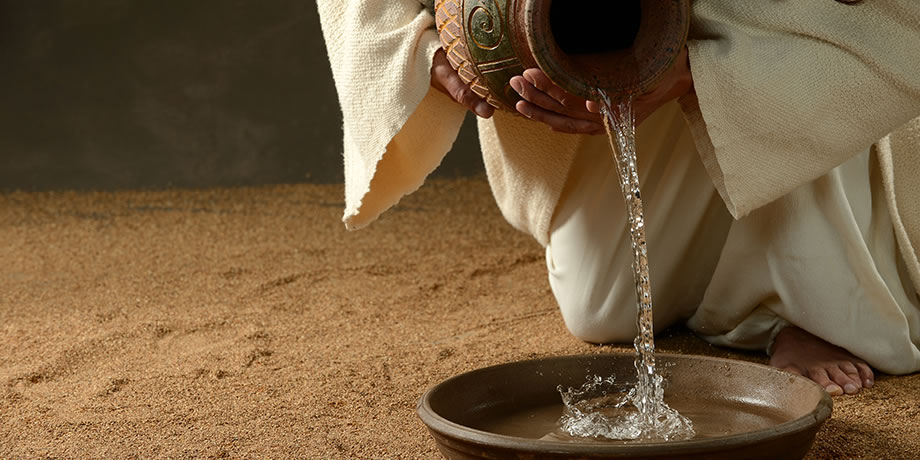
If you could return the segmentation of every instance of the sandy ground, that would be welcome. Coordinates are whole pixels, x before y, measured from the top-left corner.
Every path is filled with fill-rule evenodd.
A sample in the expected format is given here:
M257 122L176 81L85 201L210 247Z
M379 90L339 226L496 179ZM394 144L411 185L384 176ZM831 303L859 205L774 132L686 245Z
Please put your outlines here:
M341 227L342 187L309 185L221 190L98 193L11 193L0 198L0 458L264 457L285 458L438 458L436 448L414 411L424 389L450 376L487 365L540 356L606 352L617 348L583 344L567 333L547 285L542 250L531 238L510 228L500 216L483 179L433 181L366 230L350 233ZM877 386L854 397L836 398L833 417L823 428L809 458L917 458L920 447L920 375L879 378ZM658 341L660 350L734 357L763 362L765 357L713 348L679 329Z

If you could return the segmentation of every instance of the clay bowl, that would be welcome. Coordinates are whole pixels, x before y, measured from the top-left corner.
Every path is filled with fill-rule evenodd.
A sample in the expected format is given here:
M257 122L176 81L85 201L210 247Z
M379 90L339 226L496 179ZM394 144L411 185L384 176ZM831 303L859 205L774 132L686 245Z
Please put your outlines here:
M831 415L832 401L821 387L808 379L766 366L747 362L691 355L657 354L658 367L667 380L665 401L691 419L697 429L697 437L686 441L656 442L616 441L581 439L568 441L540 439L552 431L564 408L556 385L579 388L589 375L609 376L612 372L620 382L635 382L633 354L617 354L569 356L514 362L476 370L453 377L429 389L418 403L418 414L429 429L443 455L449 459L618 458L645 459L755 459L800 458L807 453L820 426Z

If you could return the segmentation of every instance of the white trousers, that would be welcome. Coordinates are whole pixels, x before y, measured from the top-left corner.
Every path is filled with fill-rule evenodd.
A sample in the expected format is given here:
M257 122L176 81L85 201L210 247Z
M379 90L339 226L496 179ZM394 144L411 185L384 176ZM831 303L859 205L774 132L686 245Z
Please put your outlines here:
M776 332L789 322L844 348L883 372L899 374L920 371L920 302L900 257L874 157L868 150L811 183L737 221L729 215L703 167L679 108L673 103L657 111L637 131L639 171L644 203L656 332L681 320L710 343L746 349L766 349ZM589 342L631 342L636 334L636 305L631 246L622 198L606 138L597 136L579 152L554 215L546 255L550 283L569 331Z

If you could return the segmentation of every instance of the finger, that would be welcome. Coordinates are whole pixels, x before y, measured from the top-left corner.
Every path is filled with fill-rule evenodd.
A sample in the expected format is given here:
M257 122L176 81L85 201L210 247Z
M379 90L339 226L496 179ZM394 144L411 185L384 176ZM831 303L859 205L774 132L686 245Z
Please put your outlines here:
M823 367L808 369L807 377L811 379L823 387L831 396L838 396L844 393L842 388L831 380Z
M523 98L529 102L545 109L558 112L564 112L567 108L558 101L542 91L538 89L521 76L513 76L510 81L512 88Z
M539 69L532 68L524 70L523 75L524 79L541 91L545 93L568 109L577 111L584 110L586 100L578 96L572 94L564 90L555 84Z
M475 104L475 106L473 109L474 113L475 113L482 118L490 118L494 113L495 108L483 99L480 98Z
M449 95L454 100L483 118L490 118L494 113L494 108L472 90L460 77L445 59L437 60L432 68L432 84L438 89Z
M554 131L573 134L598 134L604 132L604 128L602 124L592 121L575 118L544 109L526 101L521 100L517 103L515 107L519 112L526 117L549 125Z
M590 112L599 114L601 111L601 106L598 102L594 101L588 100L585 103L585 108Z
M862 386L858 380L850 377L840 366L829 366L826 370L830 379L839 386L843 388L843 391L847 394L856 394Z
M490 118L494 113L494 108L478 95L457 76L455 80L449 81L447 87L448 92L457 102L471 110L477 115L483 118Z
M563 105L558 101L536 87L524 78L520 76L515 76L510 81L512 88L525 100L537 106L550 111L555 112L574 118L600 122L601 120L598 114L594 114L589 112L583 107L577 110L571 109Z
M862 382L864 387L871 388L875 384L874 374L870 366L863 362L858 362L855 364L860 378Z

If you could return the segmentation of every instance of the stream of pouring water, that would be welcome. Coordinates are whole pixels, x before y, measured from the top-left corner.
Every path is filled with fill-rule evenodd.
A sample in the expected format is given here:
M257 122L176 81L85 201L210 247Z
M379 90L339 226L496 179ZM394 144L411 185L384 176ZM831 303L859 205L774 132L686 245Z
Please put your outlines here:
M637 322L638 334L634 342L637 353L635 365L637 371L636 404L643 424L651 424L654 413L656 399L661 399L655 390L660 390L661 377L656 373L652 302L649 275L643 206L640 191L635 145L635 123L631 97L626 97L614 108L606 92L599 89L598 93L601 103L606 129L609 137L621 188L626 205L627 217L633 253L633 262L638 308Z
M560 390L567 410L561 421L562 429L573 436L619 439L663 440L689 439L695 436L691 421L664 403L663 377L656 372L653 318L644 215L637 168L635 142L635 122L631 96L613 103L603 89L596 89L611 146L615 165L626 206L628 225L634 255L633 262L638 308L637 322L638 334L634 342L636 351L635 366L637 373L637 384L617 400L610 400L610 393L623 394L622 388L615 388L614 378L602 379L596 376L579 389Z

